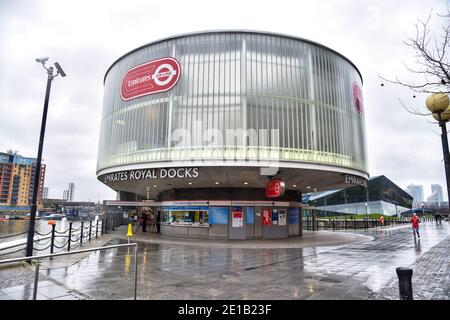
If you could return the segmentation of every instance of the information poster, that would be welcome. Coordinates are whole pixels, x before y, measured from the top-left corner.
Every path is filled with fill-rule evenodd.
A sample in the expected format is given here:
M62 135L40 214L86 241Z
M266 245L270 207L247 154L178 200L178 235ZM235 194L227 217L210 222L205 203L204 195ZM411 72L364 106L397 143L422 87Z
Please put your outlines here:
M233 211L232 214L232 227L238 228L243 227L243 212L241 211Z
M271 214L270 210L265 209L262 211L263 217L262 216L263 225L266 226L271 225Z
M254 211L255 211L253 207L247 207L246 210L246 224L249 225L254 224L255 217L254 216Z
M272 224L274 225L278 225L278 210L276 209L274 209L272 213Z
M279 225L281 226L285 226L286 224L286 210L279 210L278 221Z
M228 207L210 207L208 222L210 224L223 224L227 225L229 217L228 219L229 212Z
M299 212L298 208L290 208L289 210L289 214L288 218L289 220L289 224L298 224L299 222Z

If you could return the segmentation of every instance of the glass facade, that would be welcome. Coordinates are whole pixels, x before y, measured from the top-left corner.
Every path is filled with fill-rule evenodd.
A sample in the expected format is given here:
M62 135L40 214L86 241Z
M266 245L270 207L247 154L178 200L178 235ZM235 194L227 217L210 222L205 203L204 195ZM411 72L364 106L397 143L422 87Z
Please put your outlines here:
M146 45L124 56L111 66L105 78L104 100L98 157L97 171L104 169L127 164L199 159L260 161L277 159L284 162L307 163L316 163L339 166L367 172L364 116L355 106L353 91L355 83L362 87L362 79L354 65L341 55L323 46L307 41L287 36L254 32L208 32L171 38ZM140 97L127 101L122 100L120 90L123 77L130 68L163 57L174 57L181 65L181 73L178 83L169 91Z
M370 213L383 213L394 214L411 209L413 202L413 197L384 176L377 176L368 180L368 188L357 186L331 192L324 196L320 196L320 193L313 197L310 203L319 209L331 212L359 213L363 214L367 212Z

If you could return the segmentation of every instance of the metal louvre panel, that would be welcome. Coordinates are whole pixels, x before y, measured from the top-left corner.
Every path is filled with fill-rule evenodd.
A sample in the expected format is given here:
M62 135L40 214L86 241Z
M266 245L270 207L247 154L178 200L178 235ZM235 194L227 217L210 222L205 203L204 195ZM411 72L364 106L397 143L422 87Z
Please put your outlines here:
M113 65L106 76L98 156L97 170L123 164L161 161L199 159L239 159L254 160L270 158L272 150L284 161L310 162L334 165L367 171L365 126L363 117L355 110L352 93L352 82L362 85L359 73L350 62L332 51L312 43L277 35L246 32L210 33L187 35L149 45L132 52ZM176 85L169 91L147 95L124 101L120 95L121 80L130 68L163 57L175 57L181 66L181 75ZM227 131L231 129L251 134L247 137L243 135L228 140ZM279 141L271 141L271 129L279 130Z

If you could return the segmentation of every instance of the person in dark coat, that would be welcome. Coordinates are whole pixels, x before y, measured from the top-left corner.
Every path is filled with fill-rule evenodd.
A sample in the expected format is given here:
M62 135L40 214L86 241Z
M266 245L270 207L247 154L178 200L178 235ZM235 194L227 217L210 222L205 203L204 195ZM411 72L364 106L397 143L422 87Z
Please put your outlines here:
M160 227L161 217L161 213L159 210L157 213L156 219L157 233L160 233Z
M141 219L142 221L142 231L145 232L146 232L147 223L148 219L148 216L146 212L143 212Z

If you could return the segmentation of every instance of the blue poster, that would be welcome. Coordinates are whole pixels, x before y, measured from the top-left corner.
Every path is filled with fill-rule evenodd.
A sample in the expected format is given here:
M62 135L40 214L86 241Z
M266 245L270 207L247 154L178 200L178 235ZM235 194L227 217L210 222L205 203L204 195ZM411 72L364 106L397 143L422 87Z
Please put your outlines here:
M208 223L211 224L223 224L227 225L228 223L228 207L210 207L209 213L208 216Z
M275 208L272 212L272 223L273 225L277 225L278 223L278 210L276 209Z
M289 216L288 218L289 224L297 224L299 223L298 216L299 209L297 208L289 208Z
M246 215L247 213L246 219L246 223L249 224L254 224L254 207L247 207Z

